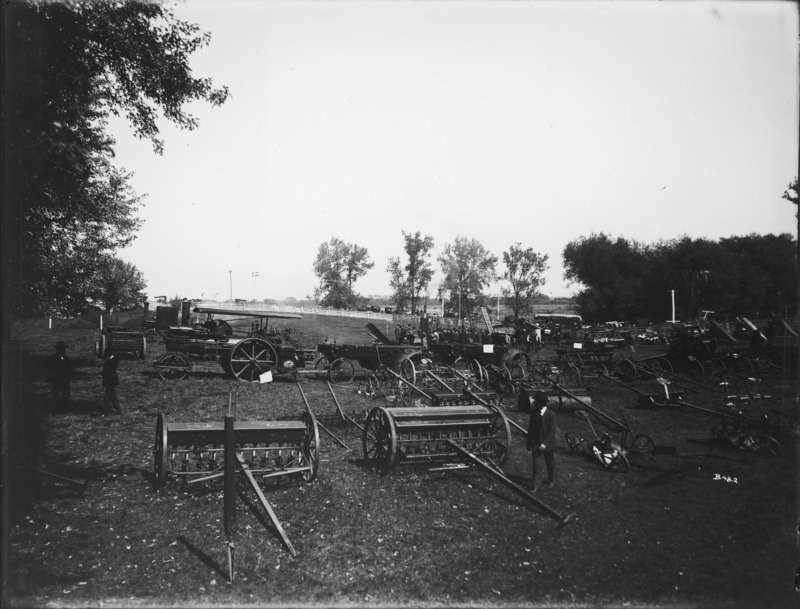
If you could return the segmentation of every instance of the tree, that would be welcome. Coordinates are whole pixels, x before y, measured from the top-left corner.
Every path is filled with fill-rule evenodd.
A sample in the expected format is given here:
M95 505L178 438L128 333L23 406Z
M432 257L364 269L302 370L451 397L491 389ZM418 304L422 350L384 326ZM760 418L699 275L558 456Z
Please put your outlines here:
M226 100L227 88L214 89L210 80L193 77L188 61L190 54L209 43L209 35L200 33L196 26L178 20L166 6L153 2L40 2L16 0L5 4L5 63L6 73L4 139L6 189L3 222L3 273L8 278L3 305L18 313L38 313L78 307L88 278L95 275L102 257L131 241L139 224L134 215L141 201L128 187L129 173L112 165L114 141L105 133L109 116L126 115L138 137L149 139L158 153L164 149L157 124L159 115L185 129L195 129L198 121L183 109L190 102L201 100L218 106Z
M388 267L391 277L391 286L394 292L395 303L397 307L405 307L405 301L410 300L412 314L417 313L417 304L421 294L427 287L434 275L429 260L430 252L434 245L433 238L427 234L423 239L420 230L413 234L402 231L404 239L404 248L408 261L402 268L400 258L390 258ZM402 299L402 303L397 301Z
M444 276L444 285L446 290L450 291L452 301L457 303L459 316L463 315L463 306L468 311L472 310L473 305L480 301L482 289L496 279L495 266L498 259L487 250L481 243L474 239L457 236L453 244L446 243L443 252L438 259Z
M374 262L370 261L367 250L355 244L347 243L333 236L329 242L325 242L320 245L313 267L314 272L320 280L320 284L315 290L315 297L321 300L321 305L342 308L354 304L358 297L353 290L353 284L369 270L374 266Z
M126 309L133 308L142 303L145 299L144 291L147 284L141 271L133 264L112 256L103 256L95 282L93 293L94 298L104 304L106 311L114 309Z
M549 258L547 254L542 255L536 252L531 248L522 249L520 242L510 246L508 251L503 252L503 259L506 269L501 278L508 281L510 286L501 290L507 303L513 309L515 318L519 318L519 313L523 308L526 301L536 295L538 288L545 283L541 276L543 272L549 268L547 262Z
M620 237L614 240L602 233L593 235L582 237L567 244L562 253L565 270L564 279L582 284L587 287L576 297L584 317L588 320L630 319L644 311L644 295L646 291L648 250L643 246Z

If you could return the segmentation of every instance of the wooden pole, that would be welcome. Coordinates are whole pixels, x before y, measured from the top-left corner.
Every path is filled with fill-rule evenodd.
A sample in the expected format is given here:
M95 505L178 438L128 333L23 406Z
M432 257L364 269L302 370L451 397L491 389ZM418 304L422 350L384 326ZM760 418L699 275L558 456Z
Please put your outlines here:
M225 472L224 481L224 531L226 539L230 583L234 583L235 565L235 545L234 540L235 536L236 522L235 470L236 462L234 426L234 418L230 414L224 417L224 434L225 438L224 459L224 468Z

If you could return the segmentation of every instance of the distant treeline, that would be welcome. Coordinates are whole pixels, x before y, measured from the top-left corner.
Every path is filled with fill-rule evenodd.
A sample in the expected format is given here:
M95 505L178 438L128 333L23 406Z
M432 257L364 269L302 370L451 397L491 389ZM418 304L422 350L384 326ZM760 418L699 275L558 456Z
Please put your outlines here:
M566 245L563 252L566 279L586 287L574 298L585 321L650 319L655 320L670 320L672 314L671 293L674 289L676 318L684 321L693 319L705 311L713 311L719 319L738 315L765 316L769 314L792 315L796 312L797 274L797 242L790 234L734 236L717 241L684 237L647 245L621 237L613 238L601 233L579 238Z

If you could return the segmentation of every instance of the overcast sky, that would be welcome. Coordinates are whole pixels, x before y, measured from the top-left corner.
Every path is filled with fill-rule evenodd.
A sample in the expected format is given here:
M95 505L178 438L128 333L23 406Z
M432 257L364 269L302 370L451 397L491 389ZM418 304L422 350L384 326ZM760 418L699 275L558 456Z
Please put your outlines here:
M317 281L311 268L320 244L334 236L367 248L376 266L354 286L361 294L389 294L387 258L403 255L402 230L432 235L435 259L458 236L477 239L498 258L516 241L551 258L543 292L553 296L572 295L579 287L563 281L562 250L569 241L599 232L647 243L688 235L693 238L795 232L795 207L780 197L798 168L798 19L794 2L680 2L342 1L188 0L175 13L211 34L211 45L192 56L193 73L229 87L232 97L220 108L192 105L200 129L183 133L162 122L165 153L158 157L148 142L133 139L129 125L113 122L118 164L135 174L131 186L146 198L138 240L119 254L145 273L149 295L228 299L233 298L301 298L312 294ZM429 291L434 298L442 276L437 271Z

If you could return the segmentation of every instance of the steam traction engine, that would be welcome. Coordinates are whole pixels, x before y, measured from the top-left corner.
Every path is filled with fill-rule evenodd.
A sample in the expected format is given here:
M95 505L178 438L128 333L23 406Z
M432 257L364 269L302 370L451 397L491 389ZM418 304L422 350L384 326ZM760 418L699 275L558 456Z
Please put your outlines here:
M191 371L194 361L218 361L227 374L239 380L250 382L260 382L266 373L292 373L305 367L308 361L313 361L314 351L287 344L279 337L266 334L269 317L284 319L301 319L299 314L234 309L194 308L195 313L205 314L206 320L201 324L189 324L189 303L185 302L181 312L181 325L177 324L178 309L170 307L157 307L156 329L162 337L167 351L154 365L162 379L182 379ZM223 319L215 319L215 315L236 316L256 320L245 336L234 336L234 325Z

